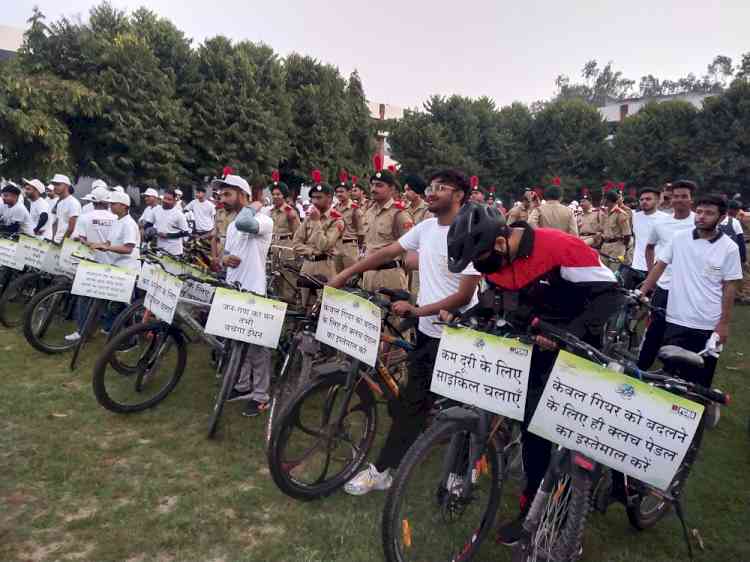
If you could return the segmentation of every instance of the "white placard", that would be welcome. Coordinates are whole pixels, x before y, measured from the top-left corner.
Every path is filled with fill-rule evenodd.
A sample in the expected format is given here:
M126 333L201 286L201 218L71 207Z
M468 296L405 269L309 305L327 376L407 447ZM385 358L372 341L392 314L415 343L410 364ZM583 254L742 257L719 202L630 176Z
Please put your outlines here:
M145 261L142 263L140 275L137 280L137 288L145 291L148 293L151 282L152 277L159 268L159 266Z
M181 296L187 298L204 303L210 304L214 295L215 287L207 283L199 283L189 279L183 283Z
M692 440L704 409L702 405L654 387L626 375L609 370L566 352L561 351L530 424L529 430L551 441L581 453L605 465L663 490L668 488Z
M16 259L20 267L28 266L37 269L42 269L42 265L45 257L51 246L50 242L23 234L19 236L18 247L16 255Z
M16 257L18 246L18 242L8 239L0 238L0 266L4 266L16 270L22 270L24 266L18 264Z
M505 416L519 420L523 420L527 393L532 347L513 339L504 338L465 328L444 327L432 377L431 392Z
M135 285L136 275L133 271L107 264L102 264L81 260L77 268L71 292L72 294L118 302L129 303Z
M277 347L284 321L287 305L286 303L258 296L253 294L217 287L205 327L205 333L275 349Z
M171 324L177 307L183 283L178 277L165 272L156 266L150 273L149 286L144 302L144 307L153 313L158 319Z
M61 269L60 262L61 246L51 243L50 243L47 252L44 257L40 266L40 269L45 272L55 275L64 275L69 277L73 277Z
M375 366L380 341L382 316L380 307L363 298L351 293L330 287L324 288L319 320L316 332L316 339L370 366Z
M95 259L94 252L82 243L68 238L64 240L62 248L60 252L59 266L60 270L67 274L72 276L76 274L76 270L80 259L72 257L75 255L91 260Z

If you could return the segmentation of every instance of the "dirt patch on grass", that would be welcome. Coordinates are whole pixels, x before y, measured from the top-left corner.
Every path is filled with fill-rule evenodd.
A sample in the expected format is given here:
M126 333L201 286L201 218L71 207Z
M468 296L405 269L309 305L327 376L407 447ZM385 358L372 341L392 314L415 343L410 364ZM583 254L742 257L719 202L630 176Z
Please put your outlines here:
M178 496L167 496L159 499L159 504L157 508L157 512L161 514L167 514L173 512L176 507L178 500Z
M80 508L76 512L67 514L63 520L67 523L89 518L96 514L98 510L97 507L92 505Z

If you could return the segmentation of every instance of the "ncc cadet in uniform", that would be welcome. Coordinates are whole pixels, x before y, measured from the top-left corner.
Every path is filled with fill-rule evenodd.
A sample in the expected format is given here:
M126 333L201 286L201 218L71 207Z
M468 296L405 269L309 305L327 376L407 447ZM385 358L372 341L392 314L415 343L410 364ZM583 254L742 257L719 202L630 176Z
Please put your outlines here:
M428 209L428 205L424 198L426 184L422 178L416 175L410 175L405 178L404 183L404 194L405 198L408 203L406 210L410 215L413 225L417 225L424 220L433 216ZM408 280L409 290L411 294L416 296L419 291L419 271L414 269L408 272ZM407 266L412 257L416 263L417 259L416 253L407 253Z
M560 201L561 195L561 187L556 183L545 189L545 203L538 206L531 211L529 215L529 224L534 227L556 229L574 236L578 236L578 225L573 211L566 206L562 205Z
M310 198L312 202L304 221L295 234L293 241L293 247L295 254L303 256L304 260L301 272L311 275L321 275L330 280L336 273L334 261L334 251L345 230L345 226L341 216L332 206L333 198L333 189L328 185L322 183L319 170L313 170L313 186L310 191ZM302 289L302 306L307 308L312 305L310 289Z
M604 203L602 223L602 234L603 242L600 250L602 254L612 257L617 258L625 256L632 233L631 225L628 213L619 206L620 196L618 192L613 190L607 192L604 196Z
M271 193L272 203L270 214L273 224L273 232L271 254L281 264L289 264L294 262L295 256L293 249L293 238L300 226L300 219L296 208L288 203L289 193L288 185L280 181L279 171L275 169L272 173L272 184L268 187ZM296 303L296 290L297 275L290 269L282 267L281 275L283 279L279 284L279 298L291 304Z
M359 256L359 245L364 233L363 216L358 204L351 199L351 186L347 172L342 170L339 175L339 183L335 191L337 202L334 208L340 214L345 225L345 230L336 249L335 264L337 273L355 263Z
M511 225L516 222L528 222L530 212L533 208L533 203L538 200L537 194L532 190L527 190L523 195L519 204L513 206L507 215L507 224Z
M581 214L579 218L579 236L588 246L597 248L601 245L602 239L602 224L601 215L598 209L594 209L591 201L588 195L583 195L580 202Z
M413 222L404 205L394 201L394 192L399 189L398 183L392 172L388 170L383 170L377 155L375 161L375 172L370 179L370 186L373 203L365 214L366 231L365 236L365 256L369 256L376 251L396 241L413 226ZM364 273L362 286L365 290L375 291L381 288L387 288L397 290L407 290L406 274L399 259L381 265L377 270Z

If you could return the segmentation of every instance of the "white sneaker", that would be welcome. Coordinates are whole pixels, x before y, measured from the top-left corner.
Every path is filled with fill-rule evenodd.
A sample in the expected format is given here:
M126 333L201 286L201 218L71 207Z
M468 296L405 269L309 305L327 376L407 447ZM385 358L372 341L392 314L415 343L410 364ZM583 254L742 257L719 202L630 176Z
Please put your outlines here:
M78 331L76 331L68 335L64 336L64 339L69 342L73 342L77 341L81 339L81 336Z
M388 468L381 473L377 471L374 465L370 464L367 468L363 470L348 482L344 485L344 490L347 494L358 496L366 494L373 490L386 490L391 487L393 479Z

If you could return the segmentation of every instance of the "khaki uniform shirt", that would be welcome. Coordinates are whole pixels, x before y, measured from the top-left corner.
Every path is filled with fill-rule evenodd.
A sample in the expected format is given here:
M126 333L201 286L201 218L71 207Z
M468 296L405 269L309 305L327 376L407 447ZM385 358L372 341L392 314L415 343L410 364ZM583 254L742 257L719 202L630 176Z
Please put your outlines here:
M603 210L604 215L603 219L602 232L603 238L605 243L618 242L623 242L625 237L630 237L632 233L629 216L628 212L617 206L610 211Z
M343 233L343 240L350 240L358 238L364 234L363 214L356 203L350 200L344 205L336 205L335 210L340 214L345 225L345 229Z
M319 220L313 221L307 218L297 230L293 240L293 247L296 254L306 257L332 255L334 248L344 232L345 226L340 214L334 209L330 209L322 214Z
M238 214L238 211L228 211L222 208L216 210L215 219L215 231L218 247L219 256L221 256L223 252L223 248L225 243L227 231L229 224L235 220Z
M588 212L582 212L580 218L579 233L581 237L590 236L601 234L602 230L602 225L600 213L597 209L593 209Z
M396 241L413 226L413 221L410 215L404 210L402 205L396 203L393 198L381 207L374 203L365 214L365 222L366 226L365 241L366 254L369 255Z
M273 240L291 240L300 225L300 221L296 211L287 204L283 204L280 208L273 207L271 211L271 217L273 221ZM285 210L288 206L292 210L288 212Z
M556 229L578 237L578 225L573 211L558 201L549 201L532 210L529 214L529 224L535 227Z
M425 200L420 200L419 204L415 207L411 206L407 207L407 211L410 215L412 219L414 225L418 224L424 220L433 216L428 209L428 205Z
M522 205L518 205L511 208L507 216L506 221L509 225L519 221L524 222L528 222L529 218L529 212Z

